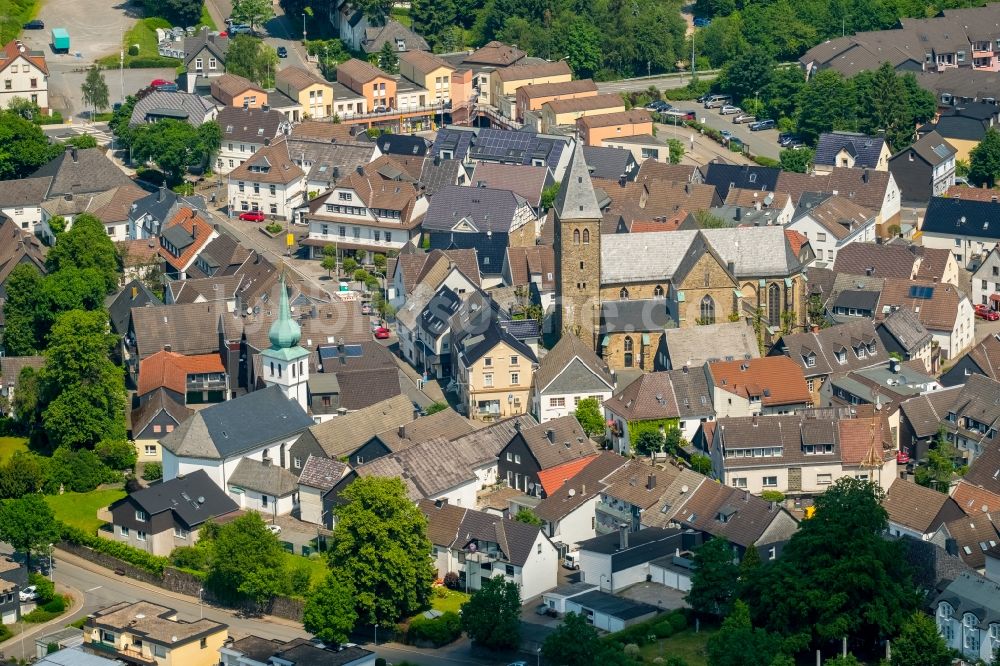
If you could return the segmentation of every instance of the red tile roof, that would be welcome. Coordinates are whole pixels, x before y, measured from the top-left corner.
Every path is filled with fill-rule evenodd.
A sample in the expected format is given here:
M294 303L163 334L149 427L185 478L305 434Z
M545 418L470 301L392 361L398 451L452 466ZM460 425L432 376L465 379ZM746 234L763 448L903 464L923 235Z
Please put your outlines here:
M802 368L790 358L783 356L774 356L756 359L714 362L709 365L711 374L717 387L745 398L760 397L762 405L771 406L812 402L812 397L807 387Z
M803 246L808 242L808 238L803 234L797 231L786 229L785 234L789 242L792 252L797 256L799 255Z
M567 462L561 465L544 470L538 471L539 480L547 496L554 493L588 465L592 461L597 458L599 454L593 454L588 456Z
M138 388L138 395L142 396L161 387L169 389L182 395L186 394L187 377L191 374L226 373L219 354L208 354L187 356L170 351L160 351L140 361Z
M974 516L986 513L992 513L1000 511L1000 496L983 488L961 480L955 488L952 494L952 498L967 515Z
M19 57L23 58L46 74L49 74L44 55L42 52L28 50L20 40L12 40L5 45L0 56L0 71L5 69Z
M161 244L158 251L165 261L176 268L184 270L210 241L213 234L213 226L198 213L188 207L182 207L169 222L163 226L165 230L178 224L193 237L194 241L177 258L173 255Z

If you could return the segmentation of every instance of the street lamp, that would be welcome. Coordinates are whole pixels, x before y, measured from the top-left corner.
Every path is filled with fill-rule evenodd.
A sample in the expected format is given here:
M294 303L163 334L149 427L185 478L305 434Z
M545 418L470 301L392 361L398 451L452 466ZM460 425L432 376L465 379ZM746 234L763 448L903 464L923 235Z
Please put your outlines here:
M377 621L374 625L374 642L376 648L378 644L377 641L377 636L378 624Z
M302 37L303 43L305 43L307 35L306 30L306 15L307 14L303 13L302 18L303 24Z
M199 602L200 618L202 619L204 618L203 611L203 595L204 589L200 587L198 592L199 598Z
M536 666L540 666L540 656L542 649L540 646L536 651L536 658L537 656L536 662Z
M48 546L49 564L49 573L50 581L54 582L53 558L53 554L54 544L50 543Z

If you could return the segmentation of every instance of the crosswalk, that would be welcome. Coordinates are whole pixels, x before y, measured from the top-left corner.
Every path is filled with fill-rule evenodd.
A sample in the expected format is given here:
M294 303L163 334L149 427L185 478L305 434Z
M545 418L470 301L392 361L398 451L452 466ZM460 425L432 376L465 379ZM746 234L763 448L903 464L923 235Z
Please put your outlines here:
M112 139L112 132L105 126L82 126L63 127L56 129L45 131L46 135L55 140L64 141L79 135L89 134L92 135L99 145L106 145L111 143Z

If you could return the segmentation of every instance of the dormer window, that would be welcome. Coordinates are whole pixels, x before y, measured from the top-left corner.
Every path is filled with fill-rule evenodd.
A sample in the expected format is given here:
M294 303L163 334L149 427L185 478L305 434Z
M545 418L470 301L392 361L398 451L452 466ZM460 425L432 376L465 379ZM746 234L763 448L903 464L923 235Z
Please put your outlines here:
M842 348L839 351L835 352L835 357L839 364L845 364L847 359L846 349Z
M813 353L809 353L808 355L804 355L803 358L805 366L810 368L815 367L816 363L816 355Z

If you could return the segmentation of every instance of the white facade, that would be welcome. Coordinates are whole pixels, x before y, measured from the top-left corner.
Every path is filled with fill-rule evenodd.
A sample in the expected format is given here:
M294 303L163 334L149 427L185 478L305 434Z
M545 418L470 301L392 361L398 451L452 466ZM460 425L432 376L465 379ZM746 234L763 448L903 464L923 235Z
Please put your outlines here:
M322 516L323 512L323 492L319 489L308 486L299 485L299 501L300 519L304 522L316 524L323 524Z
M997 238L981 237L970 233L961 235L953 234L943 234L924 230L921 237L922 246L949 250L954 256L959 265L967 268L974 260L988 252L997 245Z
M595 511L599 495L595 495L557 521L544 523L543 530L553 541L569 546L597 536L595 528Z
M263 141L256 143L251 143L244 141L224 140L218 153L215 169L216 174L224 175L229 173L241 164L258 150L264 146Z
M988 254L983 262L973 274L972 279L972 303L976 305L981 304L986 305L993 309L1000 309L1000 302L992 301L990 297L996 295L1000 299L1000 251L995 247Z
M658 583L670 588L686 592L691 589L691 578L694 571L680 571L681 567L677 566L673 567L661 566L651 563L650 568L651 582Z
M256 511L266 518L269 516L274 517L290 514L296 506L294 493L280 498L263 494L258 491L230 486L227 493L238 505L240 509Z
M876 223L882 223L892 219L900 213L901 207L901 192L891 172L888 175L888 181L884 195L881 209L877 213Z
M0 73L0 77L3 81L3 85L0 89L0 107L6 109L15 98L19 98L31 101L43 110L48 109L48 75L26 57L22 55L13 59ZM26 48L22 47L22 54L27 53Z
M758 466L750 467L726 468L716 445L712 454L714 474L722 483L759 495L764 491L776 491L795 494L821 494L841 477L860 478L877 482L886 492L896 477L896 462L894 458L884 464L881 470L863 469L857 466L845 466L838 459L823 463L821 455L814 456L819 460L809 465L785 464L780 457L760 457ZM792 469L799 470L801 477L799 489L793 491L789 487L789 476ZM772 447L762 446L761 450L766 451Z
M262 359L262 373L264 381L267 386L277 385L287 399L298 402L304 412L309 413L308 384L309 373L308 360L309 352L297 345L289 349L276 350L266 349L260 352Z
M15 222L21 230L32 233L36 233L43 220L43 212L40 201L38 204L0 207L0 215L5 216Z
M465 572L469 591L480 590L483 579L501 576L507 580L515 582L520 587L522 603L539 596L544 592L554 588L558 582L559 555L557 549L540 530L523 567L515 565L498 558L499 553L497 544L480 542L480 552L473 554L465 554L464 562L459 559L460 551L434 547L432 555L440 578L450 571Z
M959 651L967 658L990 663L993 659L995 653L1000 647L1000 623L991 623L984 627L976 615L968 612L958 615L953 607L947 601L939 601L936 611L936 622L940 633L949 648Z
M956 359L968 349L972 347L975 341L975 317L974 308L969 298L963 295L959 303L957 313L953 327L951 331L938 330L927 327L933 339L938 345L945 359Z
M298 433L286 438L272 442L242 454L231 456L222 460L190 457L186 456L178 456L165 447L161 447L163 464L163 480L167 481L181 475L189 474L203 469L215 483L226 492L229 492L229 479L243 457L261 461L268 456L274 465L280 465L284 458L285 468L297 474L290 466L291 462L287 452L300 435Z
M789 229L798 231L807 237L816 255L814 262L823 262L830 266L834 264L837 252L842 248L852 242L875 242L875 217L871 218L843 238L838 240L827 228L812 218L808 213L788 225Z
M293 216L294 210L303 203L303 198L306 194L305 177L300 176L286 184L278 184L229 179L228 191L230 209L234 215L249 211L260 211L267 215L288 219Z

